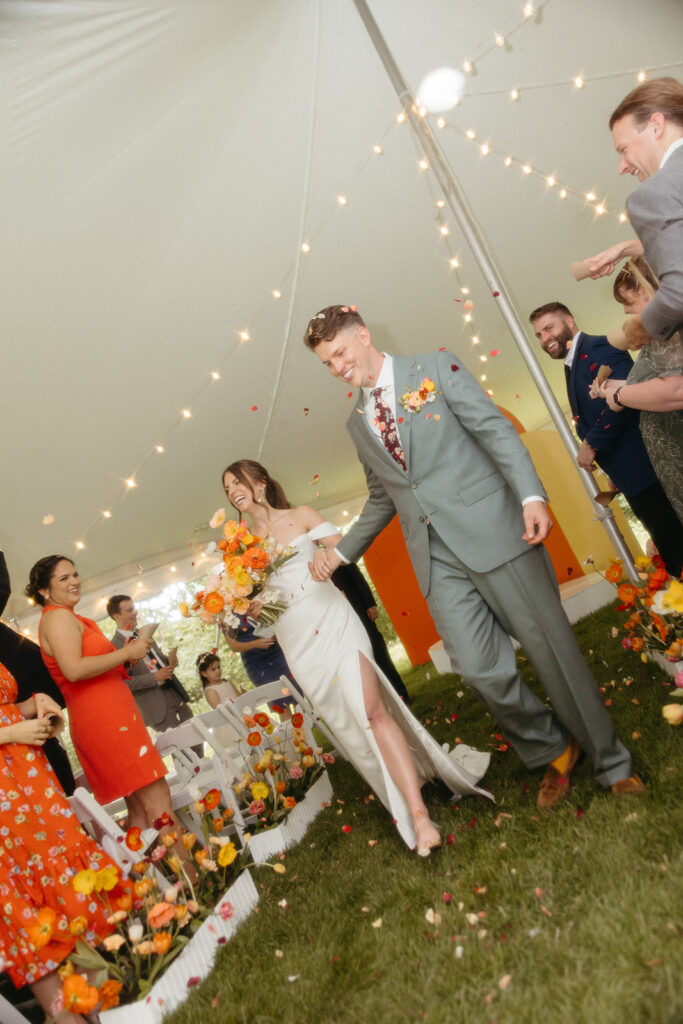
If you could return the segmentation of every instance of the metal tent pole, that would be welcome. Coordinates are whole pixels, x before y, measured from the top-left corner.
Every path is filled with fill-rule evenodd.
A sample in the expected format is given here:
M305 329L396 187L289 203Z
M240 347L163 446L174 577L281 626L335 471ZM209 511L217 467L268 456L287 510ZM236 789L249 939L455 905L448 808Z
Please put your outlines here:
M422 144L448 204L465 238L494 297L503 318L524 360L557 429L575 465L585 490L591 500L601 491L593 475L576 464L577 443L541 368L510 298L501 273L453 172L439 144L425 120L418 114L416 102L365 0L352 0L363 22L417 137ZM616 523L611 509L596 506L598 519L602 522L615 549L632 579L639 580L631 553Z

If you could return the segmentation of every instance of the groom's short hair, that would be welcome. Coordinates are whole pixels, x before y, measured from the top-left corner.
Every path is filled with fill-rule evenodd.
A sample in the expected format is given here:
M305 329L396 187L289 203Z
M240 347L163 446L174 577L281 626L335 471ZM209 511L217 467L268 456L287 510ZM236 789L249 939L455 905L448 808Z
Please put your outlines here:
M325 308L311 318L304 336L304 341L307 347L314 350L320 343L333 340L337 334L349 327L355 326L365 327L365 322L357 311L357 306L348 306L334 305Z

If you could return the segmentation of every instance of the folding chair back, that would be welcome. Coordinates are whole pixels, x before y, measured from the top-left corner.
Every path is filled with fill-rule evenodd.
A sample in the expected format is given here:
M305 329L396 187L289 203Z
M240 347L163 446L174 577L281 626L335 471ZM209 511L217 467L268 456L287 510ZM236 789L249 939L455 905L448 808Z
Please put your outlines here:
M143 831L140 836L143 845L135 857L125 844L125 833L119 825L95 799L92 793L80 786L69 799L71 807L82 826L122 870L124 875L128 875L134 861L140 858L157 837L157 831L151 828Z

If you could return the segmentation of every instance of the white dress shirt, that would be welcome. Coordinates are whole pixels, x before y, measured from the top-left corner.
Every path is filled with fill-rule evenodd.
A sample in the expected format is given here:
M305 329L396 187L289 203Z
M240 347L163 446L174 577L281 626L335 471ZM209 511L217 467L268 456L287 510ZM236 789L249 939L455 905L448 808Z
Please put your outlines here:
M683 136L673 142L668 148L664 154L660 163L659 168L660 169L664 166L674 151L683 145Z

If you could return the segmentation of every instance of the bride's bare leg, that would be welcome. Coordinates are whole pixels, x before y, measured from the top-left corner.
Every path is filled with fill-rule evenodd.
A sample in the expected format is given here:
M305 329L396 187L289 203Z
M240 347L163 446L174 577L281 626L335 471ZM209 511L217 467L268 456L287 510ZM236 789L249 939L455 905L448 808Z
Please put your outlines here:
M376 741L391 777L404 798L411 814L417 835L417 849L429 849L439 845L441 836L431 821L422 797L417 771L408 743L401 729L387 712L375 670L362 653L359 657L365 710Z

